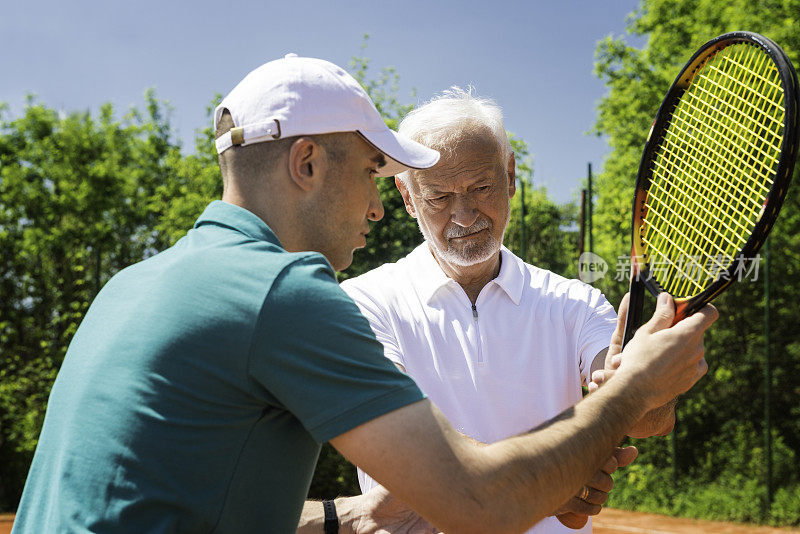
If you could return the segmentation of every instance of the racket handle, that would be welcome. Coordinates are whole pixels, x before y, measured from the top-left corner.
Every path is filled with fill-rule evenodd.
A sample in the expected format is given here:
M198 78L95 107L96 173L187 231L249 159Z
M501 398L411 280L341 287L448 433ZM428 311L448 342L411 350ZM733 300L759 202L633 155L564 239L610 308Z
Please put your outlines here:
M643 283L639 278L637 274L631 279L630 290L630 295L622 346L623 349L633 337L641 322L643 312L645 288Z

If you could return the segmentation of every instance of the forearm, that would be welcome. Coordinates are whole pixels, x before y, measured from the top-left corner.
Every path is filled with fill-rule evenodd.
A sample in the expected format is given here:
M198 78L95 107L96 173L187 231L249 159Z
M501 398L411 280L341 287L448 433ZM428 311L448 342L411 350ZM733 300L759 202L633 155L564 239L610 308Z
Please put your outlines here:
M582 486L611 454L630 426L644 414L641 401L625 393L621 384L611 380L600 396L599 392L529 433L480 449L486 452L478 481L473 483L476 493L474 501L479 503L486 513L501 512L492 520L495 526L497 521L528 516L525 523L505 524L502 530L521 531L553 512L568 499L579 491Z
M428 401L421 401L375 419L332 440L333 445L399 498L444 532L486 532L486 525L491 525L492 533L521 532L543 518L553 513L582 486L611 454L630 426L642 416L648 407L634 382L617 376L601 390L546 424L529 433L486 446L473 445L450 426L439 410Z
M529 433L483 447L476 446L463 439L430 400L424 399L380 415L329 440L342 454L442 531L466 533L491 531L496 534L521 532L553 512L579 489L603 463L626 433L646 412L663 404L676 395L688 391L707 371L702 334L717 318L715 308L708 306L673 326L675 310L671 300L664 293L659 299L653 318L640 328L625 353L613 356L620 361L616 373L601 389L541 427ZM619 321L611 343L615 347L621 344L625 322Z
M363 495L351 497L341 497L334 500L339 521L339 534L353 534L356 522L360 516L360 500L363 499ZM297 534L322 534L324 531L324 513L322 501L316 501L308 500L304 504L297 530Z

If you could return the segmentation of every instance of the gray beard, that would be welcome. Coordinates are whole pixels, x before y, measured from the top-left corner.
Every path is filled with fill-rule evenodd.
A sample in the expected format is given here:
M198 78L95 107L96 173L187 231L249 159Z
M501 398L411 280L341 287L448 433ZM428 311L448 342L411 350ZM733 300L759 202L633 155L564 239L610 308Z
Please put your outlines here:
M502 243L494 236L489 233L489 239L479 244L471 244L465 247L461 250L455 250L449 247L446 251L441 249L422 225L417 224L423 236L438 258L450 264L466 267L484 262L488 260L500 250ZM473 225L469 228L460 231L450 232L448 237L453 237L467 235L478 229L488 228L488 224L480 226ZM504 227L509 223L506 219Z

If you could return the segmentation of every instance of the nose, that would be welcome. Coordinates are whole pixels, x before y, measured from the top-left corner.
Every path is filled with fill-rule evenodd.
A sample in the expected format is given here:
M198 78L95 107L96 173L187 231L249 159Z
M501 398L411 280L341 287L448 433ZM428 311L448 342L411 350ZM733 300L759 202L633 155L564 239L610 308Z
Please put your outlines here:
M465 195L456 194L452 206L451 221L463 227L468 227L472 225L477 221L478 215L478 210L476 210L474 202Z
M377 182L373 180L370 202L367 215L368 219L372 221L378 221L382 219L384 215L384 208L382 204L377 186Z

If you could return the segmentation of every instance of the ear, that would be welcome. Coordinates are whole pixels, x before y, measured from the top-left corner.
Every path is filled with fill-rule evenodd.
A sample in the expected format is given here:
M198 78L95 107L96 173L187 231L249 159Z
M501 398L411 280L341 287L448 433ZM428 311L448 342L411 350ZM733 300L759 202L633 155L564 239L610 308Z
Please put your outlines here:
M395 177L395 182L396 186L400 192L404 202L406 210L412 218L417 218L416 212L413 204L411 200L410 192L407 186L397 177Z
M516 190L516 182L515 178L516 174L515 169L516 165L514 152L512 150L507 166L508 183L509 193L509 198L513 198Z
M293 142L289 150L288 161L288 166L289 174L294 184L304 191L311 191L319 182L325 171L326 160L323 156L321 147L310 137L301 137Z

